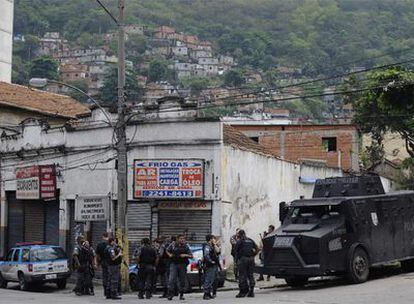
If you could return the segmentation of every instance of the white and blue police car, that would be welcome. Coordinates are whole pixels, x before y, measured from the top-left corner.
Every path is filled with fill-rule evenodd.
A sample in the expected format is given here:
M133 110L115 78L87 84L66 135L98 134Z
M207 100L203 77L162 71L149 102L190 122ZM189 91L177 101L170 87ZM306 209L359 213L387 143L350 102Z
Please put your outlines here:
M43 245L39 243L18 243L14 248L10 249L5 257L0 260L0 288L7 288L8 282L18 282L21 290L27 290L32 284L52 283L56 283L59 289L65 289L67 279L70 275L69 261L67 256L62 247L50 245Z

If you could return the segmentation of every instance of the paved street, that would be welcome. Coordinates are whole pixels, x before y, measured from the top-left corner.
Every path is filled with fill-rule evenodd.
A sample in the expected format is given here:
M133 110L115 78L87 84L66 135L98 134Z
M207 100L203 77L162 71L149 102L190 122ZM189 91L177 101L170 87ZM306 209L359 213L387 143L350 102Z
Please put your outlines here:
M237 299L238 303L277 303L288 304L297 303L346 304L370 303L381 304L405 304L412 303L414 298L414 273L388 275L382 274L364 284L356 285L349 285L345 282L340 280L316 281L305 288L299 289L292 289L284 285L282 281L277 281L277 287L257 290L255 299ZM10 284L9 289L0 291L0 303L10 304L19 303L39 303L60 304L75 303L79 304L86 303L95 303L112 302L108 300L103 300L100 289L97 290L97 296L93 297L89 296L77 297L69 289L62 291L57 291L53 285L44 286L40 292L20 292L15 286ZM210 303L236 303L235 297L236 291L223 291L218 294L218 299L210 301ZM202 294L194 293L186 296L187 299L181 303L205 303L201 298ZM118 303L137 303L138 300L135 294L123 295L123 300ZM171 302L155 297L151 300L142 300L140 301L155 303L170 303L179 302L177 298Z

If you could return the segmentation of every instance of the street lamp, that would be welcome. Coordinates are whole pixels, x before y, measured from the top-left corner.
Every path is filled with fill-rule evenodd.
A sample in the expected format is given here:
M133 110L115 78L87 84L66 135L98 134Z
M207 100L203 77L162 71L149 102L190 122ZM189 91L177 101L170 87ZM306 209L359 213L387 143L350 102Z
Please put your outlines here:
M93 98L85 92L82 90L76 87L66 83L54 80L52 80L45 78L31 78L29 81L29 86L32 87L39 88L43 88L47 86L50 83L61 85L67 87L76 91L82 94L88 98L88 100L92 101L102 112L106 118L109 124L110 124L112 128L113 126L112 122L106 110Z

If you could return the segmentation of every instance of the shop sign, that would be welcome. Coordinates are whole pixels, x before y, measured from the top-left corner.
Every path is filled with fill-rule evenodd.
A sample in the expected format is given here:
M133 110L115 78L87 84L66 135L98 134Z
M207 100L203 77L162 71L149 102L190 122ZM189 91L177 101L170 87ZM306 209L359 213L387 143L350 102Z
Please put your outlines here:
M204 195L204 164L203 160L172 160L161 159L157 160L134 160L134 198L139 199L149 199L153 198L172 199L202 199Z
M35 200L40 199L39 182L39 166L32 166L28 167L16 168L16 199L23 200L29 200L33 199Z
M55 165L42 165L38 166L36 165L34 166L18 168L16 170L16 198L20 200L37 200L41 199L46 200L56 200L56 182Z
M88 196L84 197L78 196L75 203L75 221L83 222L92 221L106 221L109 217L108 218L109 204L109 200L110 202L109 196Z
M41 199L46 200L55 200L56 198L56 181L55 166L53 165L41 165L40 167L39 165L40 183L40 195Z
M172 201L168 202L159 202L158 205L158 209L161 210L211 210L211 202L197 201L188 202L176 201Z

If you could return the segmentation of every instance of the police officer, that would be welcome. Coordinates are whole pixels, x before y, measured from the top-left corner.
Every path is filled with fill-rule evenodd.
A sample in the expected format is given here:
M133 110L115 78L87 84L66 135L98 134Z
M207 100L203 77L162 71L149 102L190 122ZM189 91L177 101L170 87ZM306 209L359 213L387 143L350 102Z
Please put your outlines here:
M82 235L80 235L76 238L77 243L74 247L74 249L72 255L72 267L75 271L76 275L76 284L74 289L73 290L77 296L80 296L84 294L84 284L85 278L83 269L81 268L80 259L81 248L83 243L85 239Z
M185 286L187 265L189 264L189 259L193 259L193 255L187 243L184 235L179 235L176 242L171 243L167 250L167 255L171 258L170 267L169 281L168 285L169 293L168 300L172 300L175 292L176 283L178 278L179 284L178 288L180 296L180 300L185 300L184 295L184 290Z
M122 262L122 250L117 246L114 238L109 238L108 245L106 249L107 253L108 275L108 282L107 299L121 300L121 298L118 293L120 276L120 266Z
M219 261L215 246L216 240L213 235L210 234L206 236L206 242L203 247L203 252L204 274L204 280L203 287L204 293L203 300L209 300L213 298L212 294L214 281L215 281L218 269Z
M139 266L138 277L138 289L139 291L138 296L139 300L144 298L144 291L145 293L145 298L150 299L152 295L153 283L154 278L155 274L155 268L157 264L158 259L156 250L152 247L149 238L144 238L141 242L141 246L136 256L136 261Z
M170 259L166 252L167 249L171 242L171 240L166 238L162 236L158 238L159 247L158 245L158 262L156 272L156 276L160 276L161 282L162 287L163 285L163 292L162 296L159 297L161 298L166 298L168 295L168 287L169 263Z
M93 278L95 274L95 267L96 269L95 260L95 252L90 245L88 241L84 241L81 247L79 257L80 267L83 271L84 281L83 290L83 294L90 295L94 295Z
M108 242L109 236L107 232L102 233L102 241L98 244L96 249L97 261L98 265L100 265L102 269L102 283L104 290L104 295L105 297L109 297L111 295L107 294L108 288L108 260L106 248L108 246Z
M231 249L231 254L233 258L233 273L234 271L235 280L238 280L238 275L237 260L235 252L235 246L237 242L238 238L238 233L240 230L240 228L238 228L237 227L236 232L230 239Z
M239 274L239 292L236 296L237 298L241 298L246 296L250 297L254 297L254 292L255 280L253 274L255 264L254 259L255 256L258 252L258 247L256 243L251 239L247 237L244 230L239 230L238 235L238 240L235 246L235 253L238 264Z

